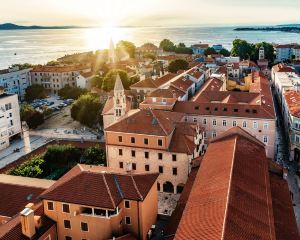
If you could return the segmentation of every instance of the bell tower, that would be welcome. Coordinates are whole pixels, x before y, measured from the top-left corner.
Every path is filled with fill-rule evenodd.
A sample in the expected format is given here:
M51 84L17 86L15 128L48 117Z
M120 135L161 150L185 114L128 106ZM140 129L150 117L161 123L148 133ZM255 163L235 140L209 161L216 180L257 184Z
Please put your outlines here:
M110 39L109 52L109 56L108 63L114 64L116 61L116 56L114 44L112 39Z
M259 49L259 60L261 60L265 59L265 51L263 46L262 45Z
M126 97L124 88L120 77L119 74L118 74L116 78L114 89L114 121L117 121L118 119L126 114Z

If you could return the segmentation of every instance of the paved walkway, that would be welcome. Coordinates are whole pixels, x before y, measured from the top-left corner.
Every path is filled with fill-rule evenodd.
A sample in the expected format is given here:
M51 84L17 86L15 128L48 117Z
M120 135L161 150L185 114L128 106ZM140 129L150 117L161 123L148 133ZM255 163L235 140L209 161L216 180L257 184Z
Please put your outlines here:
M15 161L25 154L24 148L24 144L23 139L16 139L18 140L14 140L9 147L1 151L0 152L0 169L10 163ZM38 148L46 143L47 143L48 140L46 138L39 136L31 136L30 139L32 151L33 150L37 148ZM15 149L18 148L21 150L18 152L14 152L14 148Z

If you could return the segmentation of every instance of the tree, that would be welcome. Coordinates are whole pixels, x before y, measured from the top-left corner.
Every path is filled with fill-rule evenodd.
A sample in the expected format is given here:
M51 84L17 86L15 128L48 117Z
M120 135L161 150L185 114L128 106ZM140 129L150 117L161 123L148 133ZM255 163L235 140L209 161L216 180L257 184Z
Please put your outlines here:
M134 58L135 57L135 53L136 47L134 44L134 43L127 41L122 40L118 42L116 46L117 52L120 52L121 53L125 51L125 52L129 54L130 58Z
M24 97L27 102L31 102L36 99L42 99L47 97L46 89L41 85L34 84L32 85L27 87L25 91L25 95Z
M183 43L179 43L177 46L177 48L185 48L187 46Z
M72 87L68 85L66 85L66 86L59 90L58 93L59 96L65 99L78 99L81 95L86 93L87 91L88 90L84 89L77 87Z
M26 122L29 127L29 128L33 129L35 128L44 122L44 118L43 114L33 108L30 104L25 103L21 105L20 109L20 113L21 121L26 121Z
M239 39L235 39L233 42L233 47L231 51L231 54L234 56L238 56L242 59L252 59L254 52L254 45L247 42L247 41Z
M220 54L221 54L225 57L229 57L231 54L229 50L228 52L228 50L224 48L220 50Z
M153 53L144 53L143 56L143 58L150 59L153 61L157 58L156 57Z
M204 55L206 56L213 55L211 54L216 54L217 53L214 48L210 47L209 46L206 50L205 48Z
M39 156L34 156L33 158L26 162L20 165L16 168L11 171L10 174L11 175L26 177L41 178L43 174L44 170L43 170L45 163L45 161Z
M189 66L188 62L182 59L177 59L170 62L170 63L168 67L168 70L173 73L177 73L180 70L187 70Z
M101 146L97 145L96 146L87 148L84 152L83 155L84 163L94 165L101 165L99 164L106 166L106 155L104 150L99 147Z
M43 157L48 167L52 169L53 168L59 168L67 166L70 168L75 164L79 162L81 155L81 150L69 144L65 145L54 144L56 145L52 145L48 146L47 150Z
M175 44L171 41L169 39L165 39L161 41L159 47L165 51L168 52L173 52L175 49Z
M178 47L180 46L176 47L174 51L176 52L174 53L185 54L193 54L193 50L191 48L185 47Z
M59 61L50 61L45 65L50 66L57 66L61 64Z
M91 94L85 94L80 96L78 100L77 100L72 104L71 113L71 117L74 119L87 126L92 127L99 122L100 111L102 110L102 105L99 98Z
M252 60L257 61L259 58L259 50L262 46L264 47L265 57L265 58L269 60L270 63L273 63L275 59L276 55L275 57L274 50L275 52L273 45L269 43L265 42L263 42L255 44L254 51L254 55Z
M103 77L102 77L98 75L94 76L91 80L91 85L92 87L96 87L101 89L102 87L103 81Z
M119 75L122 81L123 85L125 89L129 89L129 87L133 84L128 77L127 72L123 70L119 69L112 69L106 74L103 80L103 82L102 89L105 91L109 91L113 90L115 83L116 78L119 73Z

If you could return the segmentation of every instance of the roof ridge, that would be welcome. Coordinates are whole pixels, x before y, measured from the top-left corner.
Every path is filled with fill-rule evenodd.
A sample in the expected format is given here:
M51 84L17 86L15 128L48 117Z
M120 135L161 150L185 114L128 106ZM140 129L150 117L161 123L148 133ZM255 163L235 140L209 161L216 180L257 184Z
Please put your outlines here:
M115 209L116 207L116 206L111 193L110 190L109 186L108 185L105 177L105 173L102 174L103 180L104 182L108 192L108 193L110 197L110 201L111 199L112 204L114 207Z
M222 230L222 234L221 239L224 239L225 230L227 221L227 217L229 201L231 189L232 183L232 178L234 163L236 153L236 149L237 141L238 136L235 136L234 143L234 147L233 151L231 167L230 172L229 184L227 194L226 201L226 205L225 209L223 225Z
M161 123L155 114L154 115L153 109L149 108L151 109L149 109L152 114L156 119L162 129L166 135L168 135L167 131L166 131Z
M143 200L143 196L141 194L137 186L132 174L130 174L130 176L133 182L133 184L141 200Z

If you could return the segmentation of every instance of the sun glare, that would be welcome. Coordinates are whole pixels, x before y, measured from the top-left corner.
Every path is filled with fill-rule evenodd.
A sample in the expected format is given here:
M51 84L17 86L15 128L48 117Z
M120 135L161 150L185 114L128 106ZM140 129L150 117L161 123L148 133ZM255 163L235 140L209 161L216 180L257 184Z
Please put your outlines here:
M121 40L125 39L126 37L122 28L114 27L107 26L107 27L88 29L86 29L85 36L87 48L94 51L97 50L102 49L106 49L109 47L110 39L111 39L116 43Z

